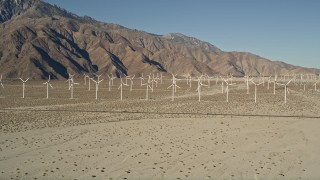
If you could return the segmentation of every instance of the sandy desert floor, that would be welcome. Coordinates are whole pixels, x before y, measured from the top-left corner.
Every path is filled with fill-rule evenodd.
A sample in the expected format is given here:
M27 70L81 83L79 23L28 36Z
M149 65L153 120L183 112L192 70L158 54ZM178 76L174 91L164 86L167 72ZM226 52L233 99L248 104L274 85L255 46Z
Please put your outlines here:
M250 85L250 95L246 94L245 84L241 81L230 88L228 104L226 100L226 94L221 94L221 85L212 80L210 88L203 87L201 102L198 101L195 81L191 89L185 82L177 82L180 87L177 91L175 101L171 101L172 90L167 88L170 82L166 81L149 94L150 100L145 100L145 86L140 87L139 79L134 82L133 91L129 91L129 87L124 87L123 101L120 101L119 82L109 91L107 80L100 85L98 101L96 99L93 83L90 92L80 79L80 84L74 90L75 99L70 99L67 83L62 81L52 81L53 89L50 89L50 98L46 99L46 87L39 81L30 81L26 88L26 98L22 100L22 90L21 81L4 81L5 89L0 89L0 179L320 179L320 173L320 131L319 104L320 92L315 92L310 83L305 92L300 84L291 84L288 96L288 103L284 104L284 89L278 85L274 96L272 86L267 90L267 84L258 87L258 102L254 103L254 86Z

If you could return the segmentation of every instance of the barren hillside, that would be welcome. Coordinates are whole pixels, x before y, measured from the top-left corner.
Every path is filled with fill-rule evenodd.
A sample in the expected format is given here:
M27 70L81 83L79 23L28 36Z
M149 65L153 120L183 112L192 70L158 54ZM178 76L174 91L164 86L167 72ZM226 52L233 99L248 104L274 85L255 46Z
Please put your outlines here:
M240 76L246 73L253 75L264 75L298 73L313 73L315 70L295 66L279 62L274 62L250 53L236 52L225 52L209 43L177 33L162 35L157 35L141 31L129 29L118 25L100 22L88 17L80 17L63 9L39 0L0 0L0 8L1 12L0 19L0 73L6 78L29 77L36 79L46 79L49 74L55 79L68 78L68 73L75 74L79 76L85 73L89 73L127 75L156 72L167 72L182 75L197 75L205 73L211 75L220 74L224 75L231 74Z

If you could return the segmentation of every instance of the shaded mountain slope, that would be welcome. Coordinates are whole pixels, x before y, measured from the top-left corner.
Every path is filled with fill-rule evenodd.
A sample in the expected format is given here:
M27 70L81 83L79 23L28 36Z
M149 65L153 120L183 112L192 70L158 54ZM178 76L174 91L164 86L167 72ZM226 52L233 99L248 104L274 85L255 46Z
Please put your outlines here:
M313 73L314 69L303 68L279 62L274 62L250 53L236 52L225 52L211 44L197 39L180 34L155 35L141 31L129 29L119 25L98 22L88 17L80 17L56 6L44 2L40 0L1 0L0 36L1 40L0 49L0 72L6 78L29 77L36 79L46 79L49 74L54 78L68 78L68 73L75 74L79 76L84 73L117 74L118 76L157 72L166 72L181 75L197 75L205 73L210 75L221 74L232 74L241 76L247 73L251 75L262 75L297 73Z

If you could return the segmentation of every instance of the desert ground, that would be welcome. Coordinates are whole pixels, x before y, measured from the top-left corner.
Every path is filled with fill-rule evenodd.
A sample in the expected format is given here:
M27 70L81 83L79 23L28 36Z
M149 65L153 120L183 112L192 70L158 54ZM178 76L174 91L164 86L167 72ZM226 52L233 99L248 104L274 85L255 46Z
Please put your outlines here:
M60 80L50 81L53 87L49 89L49 98L46 100L46 86L43 81L31 81L26 82L25 98L22 98L22 82L16 79L3 79L4 89L0 87L0 179L320 179L320 157L320 112L320 92L314 90L313 83L307 83L305 91L302 82L293 82L288 86L287 103L284 103L284 87L276 84L276 95L273 94L273 82L268 89L267 82L257 87L257 103L254 102L254 85L250 82L250 91L248 95L245 82L239 78L234 80L235 85L229 87L229 102L226 102L226 93L222 93L221 81L211 80L210 85L201 87L201 102L198 101L197 82L192 82L192 87L183 80L177 80L178 88L173 102L172 97L171 79L165 79L162 84L154 85L154 91L149 90L149 99L146 101L146 86L141 86L139 79L133 80L132 92L129 86L123 86L123 101L120 100L119 79L116 78L110 92L107 78L99 84L98 99L95 99L95 84L91 81L91 91L82 79L74 79L79 85L74 85L74 99L70 99L70 93L67 82Z

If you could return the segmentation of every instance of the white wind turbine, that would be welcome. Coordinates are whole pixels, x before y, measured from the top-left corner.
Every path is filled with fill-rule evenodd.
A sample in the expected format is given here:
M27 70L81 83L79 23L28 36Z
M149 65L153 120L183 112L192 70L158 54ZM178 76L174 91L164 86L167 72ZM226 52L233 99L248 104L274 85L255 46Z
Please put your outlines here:
M2 83L2 75L1 73L0 79L0 83L2 87L3 89L4 87Z
M224 91L224 82L222 77L220 76L221 80L221 84L222 90L221 92L223 95Z
M158 82L160 79L158 76L158 72L156 77L153 77L154 82L156 83L156 87L158 87Z
M226 89L227 96L226 94L226 101L229 102L229 86L234 85L236 84L231 82L233 81L229 82L231 83L228 82L229 78L228 80L224 79L223 79L225 82L227 86Z
M217 76L215 76L216 82L216 86L218 83L219 77Z
M114 79L115 79L117 78L112 75L114 74L111 74L111 85L114 86Z
M91 79L88 75L88 91L91 91L91 82L90 79Z
M232 85L233 81L233 74L231 72L229 80L230 80Z
M130 79L129 77L130 83L130 93L132 91L133 81L133 80L135 77L135 75L133 75Z
M146 100L148 100L148 96L149 88L152 89L150 85L151 84L147 82L141 85L146 85Z
M247 89L247 94L249 94L249 88L250 90L249 81L250 81L254 78L251 78L251 80L249 75L246 75L244 78L246 83Z
M128 78L129 79L131 78L129 76L125 76L125 84L128 84L127 80L128 82Z
M189 74L185 76L187 77L186 78L187 86L189 83L189 88L190 90L192 85L191 81L192 83L192 78L190 74Z
M94 82L95 82L96 86L96 101L98 98L98 91L99 85L103 80L102 78L100 81L99 77L102 75L98 76L98 80L96 82L93 78L89 78Z
M149 82L151 83L152 91L153 93L154 87L154 83L155 81L154 76L152 79L151 76L149 76Z
M122 94L123 89L123 85L128 86L128 84L124 83L123 82L122 78L120 78L121 81L118 89L120 89L121 93L121 102L123 98L123 94L122 96L123 92Z
M153 92L153 82L154 82L151 77L151 75L146 75L148 76L148 80L147 83L151 84L151 92Z
M68 72L69 76L69 79L73 79L74 75L73 73L73 75L69 73ZM69 81L69 86L70 88L71 81Z
M307 80L305 80L304 84L303 82L304 90L305 91L306 90L306 86Z
M252 79L251 81L255 86L255 103L257 103L257 86L258 86L264 83L265 82L255 83Z
M143 72L140 78L139 76L139 78L141 82L141 87L143 84L143 79L144 81Z
M84 72L84 76L85 86L86 84L86 83L87 78L90 82L90 77L85 73Z
M271 77L270 75L268 78L268 84L267 88L269 91L270 87L270 83L271 79L270 81Z
M264 87L265 85L265 78L263 74L262 75L261 73L262 77L260 75L260 78L262 79L262 83Z
M189 80L189 89L191 89L192 85L192 78L190 74L187 80L188 82Z
M22 81L23 85L23 94L22 98L25 98L25 83L30 79L28 78L25 80L24 80L21 78L19 79Z
M202 76L200 76L197 81L198 81L198 85L197 90L199 97L198 101L200 102L201 100L201 86L206 86L208 85L202 84Z
M112 76L114 75L112 73L110 77L110 75L108 75L109 80L108 83L108 90L111 91L111 86L113 86L113 80L116 78Z
M285 91L285 96L284 98L285 102L286 105L287 101L287 87L293 79L291 79L291 80L286 83L287 84L278 83L276 83L285 87L285 90L284 88Z
M315 82L314 85L315 91L317 91L317 83L319 83L319 80Z
M210 88L210 79L209 75L206 74L205 76L207 79L206 78L207 82L207 87Z
M178 88L176 87L180 88L178 85L177 87L176 81L175 75L172 74L172 84L166 89L170 89L168 88L172 87L172 101L174 101L174 93L176 92L176 88Z
M274 84L274 92L273 90L275 96L276 93L275 88L277 86L275 86L277 82L277 73L275 76L274 82L273 80Z
M70 77L67 81L69 82L69 90L71 91L71 95L70 99L73 99L73 90L74 92L73 88L74 90L74 85L78 85L78 83L75 83L73 79L73 75L71 79Z
M47 88L47 95L46 97L48 100L49 96L49 87L53 88L53 87L50 83L50 74L48 80L48 81L42 84L46 84Z

